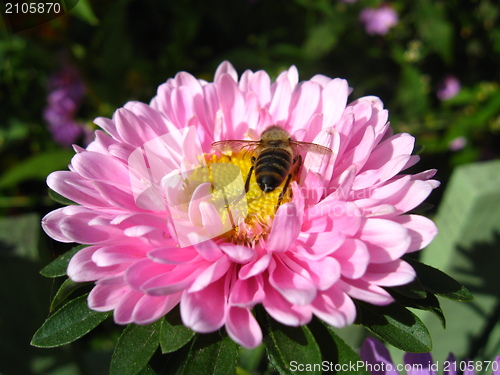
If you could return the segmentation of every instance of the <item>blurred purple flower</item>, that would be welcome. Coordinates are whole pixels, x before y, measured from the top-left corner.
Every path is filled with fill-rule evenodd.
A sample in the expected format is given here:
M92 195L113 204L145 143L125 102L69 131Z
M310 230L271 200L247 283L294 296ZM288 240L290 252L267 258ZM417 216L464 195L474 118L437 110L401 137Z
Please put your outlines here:
M464 375L475 375L475 368L476 362L463 362L457 363L454 355L450 353L447 359L444 363L434 362L430 353L405 353L404 358L404 364L395 365L392 360L388 350L381 342L372 338L367 338L362 345L360 352L361 359L365 362L365 367L371 375L397 375L406 373L408 375L437 375L437 369L443 368L443 375L457 375L458 371L463 371ZM500 375L500 354L490 364L489 369L483 367L481 369L492 370L491 375Z
M458 151L462 149L466 146L467 142L467 140L464 136L460 136L455 138L449 142L448 146L451 151Z
M68 147L77 140L80 136L85 135L89 131L84 125L77 122L74 118L85 93L85 86L77 69L71 64L64 62L61 69L56 72L49 78L48 89L47 106L44 111L44 119L48 122L50 131L55 141L64 146Z
M437 91L437 95L440 100L446 100L450 99L456 95L457 95L461 88L460 82L455 76L449 75L443 79L439 85Z
M388 4L385 4L377 8L366 8L362 10L359 17L360 21L364 23L367 34L373 35L377 34L382 35L386 35L389 29L397 24L399 20L398 15L394 9Z

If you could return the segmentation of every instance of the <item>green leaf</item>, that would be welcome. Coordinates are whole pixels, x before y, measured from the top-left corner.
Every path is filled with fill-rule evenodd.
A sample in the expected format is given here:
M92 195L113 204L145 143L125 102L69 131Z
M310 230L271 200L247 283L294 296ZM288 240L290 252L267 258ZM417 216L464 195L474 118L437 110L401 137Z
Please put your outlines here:
M308 326L315 338L321 350L322 357L322 361L318 363L324 373L331 373L338 367L337 375L370 375L361 364L362 361L358 354L339 336L336 334L335 329L316 318L315 317Z
M98 312L89 309L87 303L87 294L70 301L46 320L40 328L36 332L31 342L31 345L46 348L55 347L70 343L85 335L97 326L108 317L111 315L111 312Z
M286 326L275 321L268 316L267 313L261 313L265 324L261 324L264 329L264 342L269 359L274 368L281 374L296 374L297 366L308 364L321 363L322 357L320 348L313 335L307 326L297 327ZM321 374L321 369L312 369L308 374Z
M99 20L95 15L91 6L90 2L87 0L80 0L76 2L76 6L71 10L71 14L75 15L75 16L93 26L99 25ZM69 2L68 0L65 2Z
M79 251L88 246L86 245L78 245L65 253L58 257L42 269L40 272L43 276L51 278L59 277L61 276L65 276L66 274L67 267L72 257Z
M388 288L387 289L395 292L399 294L408 298L415 299L424 299L427 297L427 293L422 285L418 279L416 279L412 282L404 285Z
M177 350L181 348L185 345L195 336L195 332L184 326L180 316L179 308L177 307L170 312L161 322L160 337L160 342L162 353L169 353Z
M436 315L442 324L443 328L446 328L446 321L445 317L438 300L434 294L428 293L426 294L426 298L409 298L394 291L395 288L386 288L391 293L398 303L407 307L430 311Z
M462 285L451 277L438 269L409 258L404 259L414 268L417 273L417 277L426 290L430 292L453 300L460 301L470 302L474 300L474 298L467 288Z
M196 336L190 349L183 363L182 370L177 373L188 375L202 375L235 374L238 356L238 345L226 335L221 336L221 332L216 332L211 334L201 334Z
M157 375L157 372L155 371L148 365L139 372L138 375Z
M446 11L443 5L437 2L429 0L419 0L415 2L416 6L415 17L416 15L416 22L419 33L426 44L447 63L451 63L452 57L452 51L453 45L452 41L453 37L453 29L451 24L446 18Z
M74 155L74 151L66 150L57 150L32 156L16 164L5 172L0 178L0 188L12 187L26 180L33 179L45 180L48 174L56 170L62 169L66 169L71 159Z
M136 375L142 370L147 367L149 361L157 349L159 344L160 329L161 321L156 322L148 325L141 325L129 324L118 339L115 349L113 353L110 368L110 375Z
M54 297L51 304L50 309L51 312L55 311L59 305L63 303L66 299L70 295L76 290L87 285L92 284L93 283L77 283L68 278L63 283Z
M56 192L49 188L48 190L48 194L50 198L54 201L63 205L74 205L78 204L68 199Z
M429 352L432 348L432 341L428 330L419 318L409 310L396 303L386 306L377 306L357 301L360 323L376 335L396 347L404 351L418 353Z

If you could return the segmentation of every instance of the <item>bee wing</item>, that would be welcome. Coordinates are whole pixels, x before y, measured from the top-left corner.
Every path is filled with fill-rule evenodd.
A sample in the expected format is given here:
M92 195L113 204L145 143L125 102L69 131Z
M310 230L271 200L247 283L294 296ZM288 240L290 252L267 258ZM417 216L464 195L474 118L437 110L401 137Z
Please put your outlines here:
M330 155L333 153L331 149L327 147L318 144L306 142L295 141L291 141L291 143L295 149L298 154L309 152L325 155Z
M226 153L230 151L237 153L243 150L252 150L256 148L260 143L260 141L236 140L220 140L222 141L213 142L211 146L213 150L219 151L223 153Z

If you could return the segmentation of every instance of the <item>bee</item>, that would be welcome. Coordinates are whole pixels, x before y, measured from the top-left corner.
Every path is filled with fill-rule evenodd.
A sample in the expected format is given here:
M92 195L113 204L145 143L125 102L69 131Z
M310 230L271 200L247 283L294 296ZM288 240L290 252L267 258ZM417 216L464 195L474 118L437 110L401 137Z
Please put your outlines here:
M245 184L245 191L248 192L252 173L255 173L255 178L260 189L265 193L272 192L285 181L285 184L278 200L277 206L279 206L288 188L292 178L299 173L302 163L302 158L301 153L306 152L312 152L324 155L328 155L332 154L332 150L326 147L313 143L297 141L293 140L290 135L285 129L278 125L271 125L264 130L261 135L259 141L237 140L224 140L212 143L212 148L216 150L223 151L229 149L236 152L245 149L253 152L251 159L252 165L247 176Z

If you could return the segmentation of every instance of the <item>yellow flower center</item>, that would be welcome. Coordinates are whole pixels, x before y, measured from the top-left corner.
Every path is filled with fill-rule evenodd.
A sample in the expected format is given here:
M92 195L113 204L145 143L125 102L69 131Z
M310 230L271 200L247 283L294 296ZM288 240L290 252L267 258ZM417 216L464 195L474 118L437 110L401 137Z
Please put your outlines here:
M232 230L222 235L230 242L253 246L255 242L268 234L275 214L279 204L283 204L289 201L291 196L291 191L289 187L279 203L279 199L285 184L285 181L273 191L264 193L257 184L255 173L251 175L247 192L245 194L245 184L252 165L251 153L243 151L242 152L219 156L215 154L205 155L205 159L209 172L210 181L213 185L213 196L212 201L217 202L224 201L225 205L219 205L218 212L222 218L231 220ZM240 215L232 215L232 210Z

